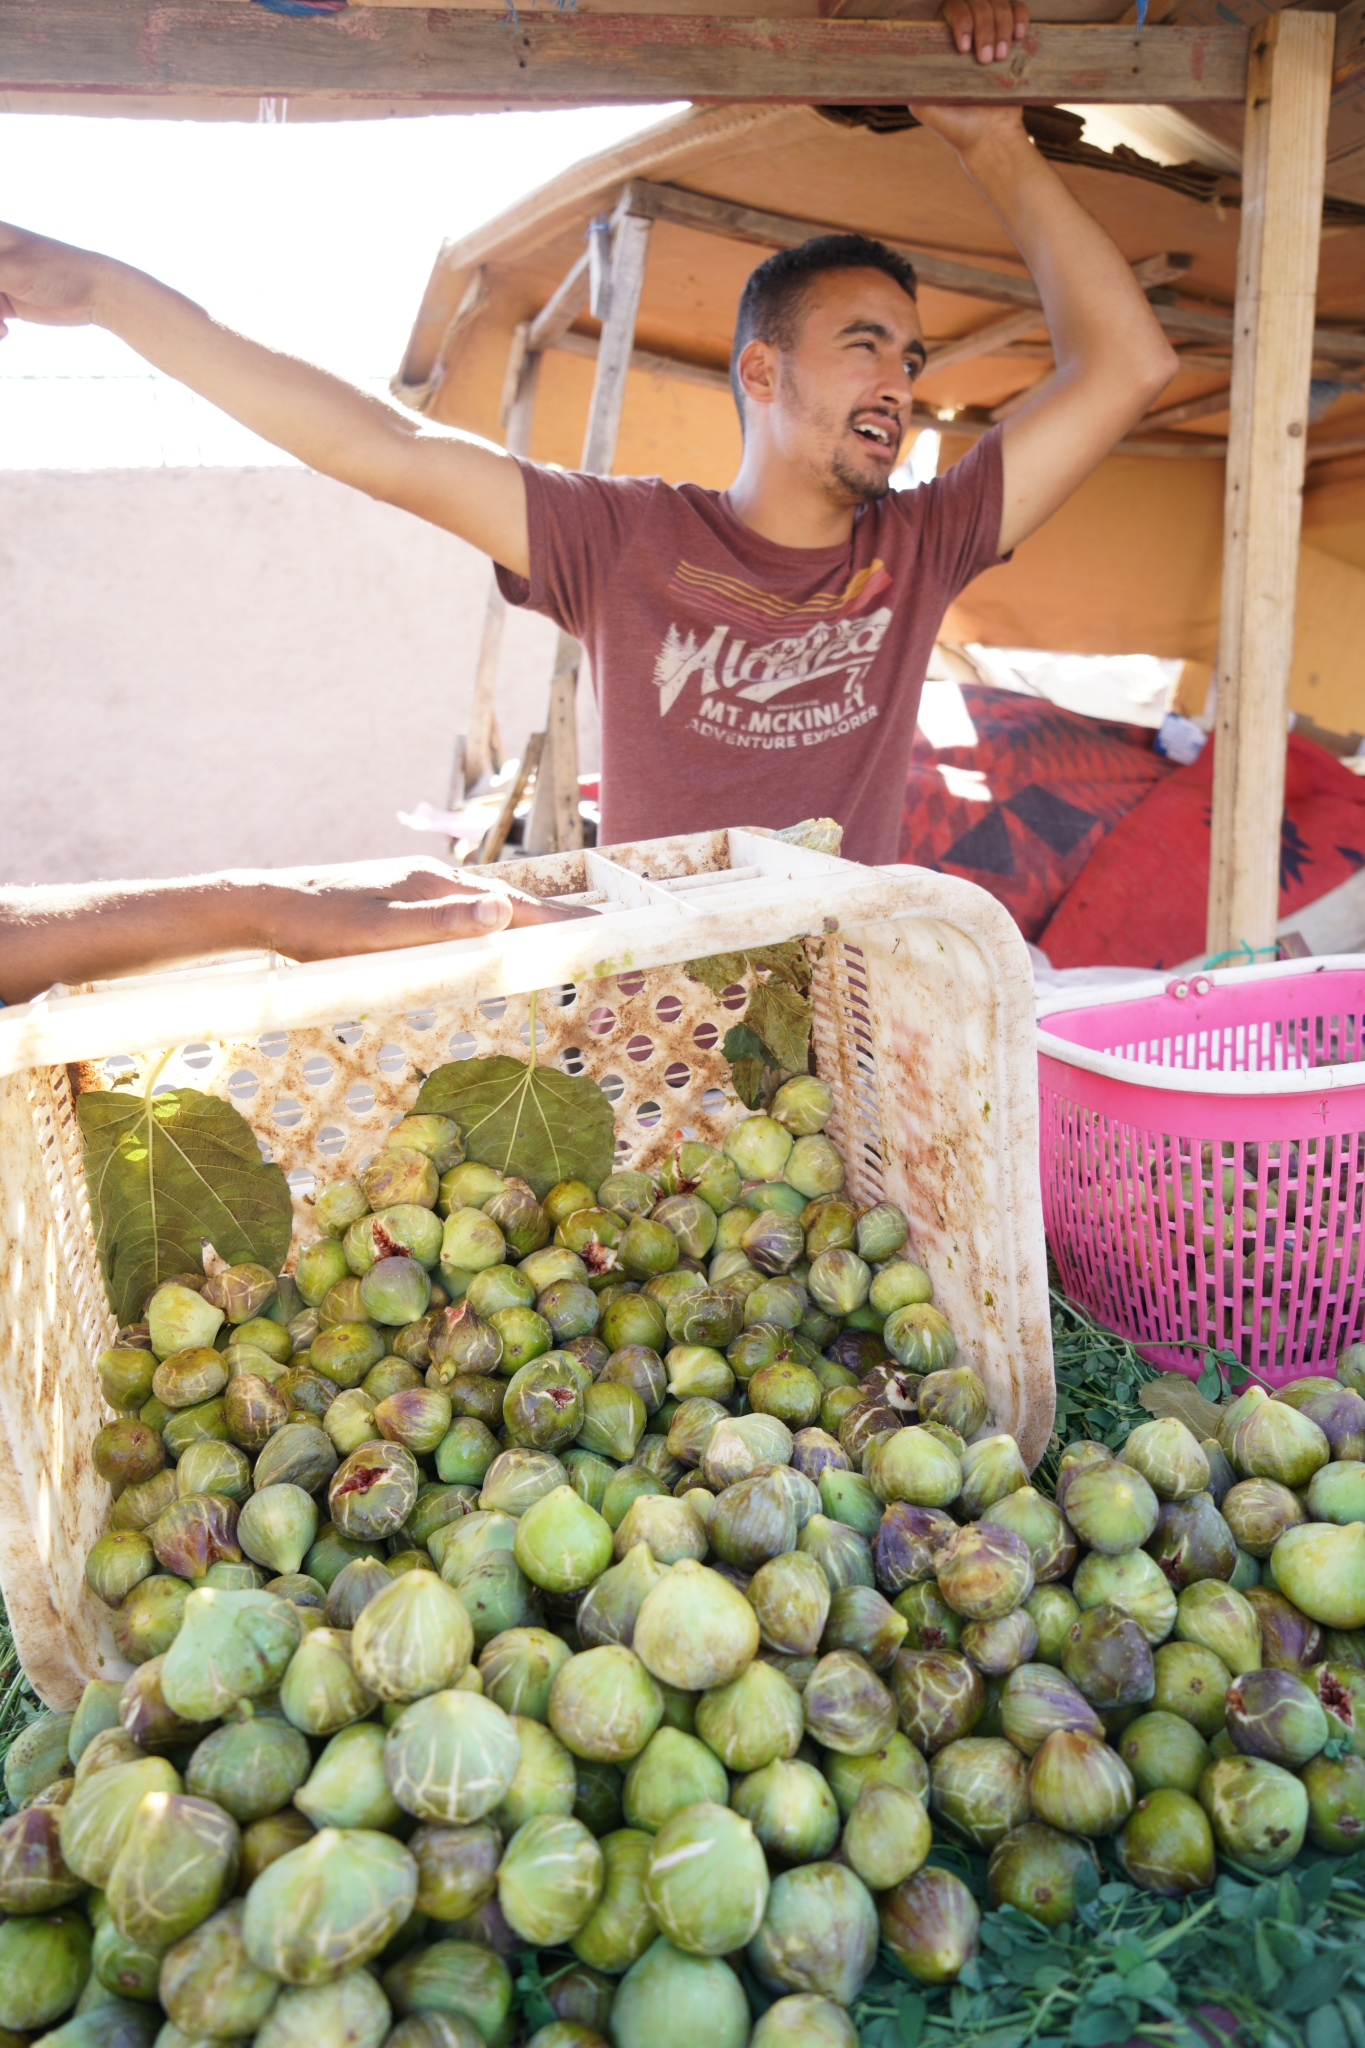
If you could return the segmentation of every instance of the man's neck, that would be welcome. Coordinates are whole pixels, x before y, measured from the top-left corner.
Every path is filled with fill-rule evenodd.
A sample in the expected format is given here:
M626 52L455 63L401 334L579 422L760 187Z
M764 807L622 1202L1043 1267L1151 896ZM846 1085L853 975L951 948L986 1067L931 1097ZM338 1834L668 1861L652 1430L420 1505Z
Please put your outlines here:
M796 549L821 549L847 545L852 533L856 507L847 500L834 498L810 478L794 474L787 466L756 460L747 449L736 478L725 495L730 509L742 524L769 542Z

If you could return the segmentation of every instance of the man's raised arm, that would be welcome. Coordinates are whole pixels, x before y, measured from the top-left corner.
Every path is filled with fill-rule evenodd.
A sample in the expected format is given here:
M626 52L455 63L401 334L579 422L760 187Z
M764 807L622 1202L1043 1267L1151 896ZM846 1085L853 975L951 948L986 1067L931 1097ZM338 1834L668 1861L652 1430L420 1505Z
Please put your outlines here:
M1176 372L1177 359L1120 250L1029 141L1017 108L926 104L913 107L917 116L953 146L967 172L1010 234L1037 285L1054 349L1055 371L1004 425L1004 498L1000 550L1006 553L1044 522L1148 409Z
M223 326L195 303L144 273L106 257L0 224L0 337L9 317L51 325L95 324L117 335L153 366L176 378L264 438L314 469L448 529L519 574L528 571L528 542L524 484L517 463L496 451L434 429L312 365L254 342Z

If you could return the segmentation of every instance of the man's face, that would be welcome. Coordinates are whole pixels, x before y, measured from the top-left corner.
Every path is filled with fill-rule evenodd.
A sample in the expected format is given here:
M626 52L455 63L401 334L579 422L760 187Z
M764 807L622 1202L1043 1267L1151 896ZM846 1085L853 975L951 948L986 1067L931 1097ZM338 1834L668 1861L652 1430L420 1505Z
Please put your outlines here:
M763 352L770 379L766 428L787 460L806 472L839 503L866 503L885 496L911 414L913 378L924 365L925 347L916 304L894 280L880 271L860 268L818 274L801 298L795 342L783 352L761 342L749 346Z

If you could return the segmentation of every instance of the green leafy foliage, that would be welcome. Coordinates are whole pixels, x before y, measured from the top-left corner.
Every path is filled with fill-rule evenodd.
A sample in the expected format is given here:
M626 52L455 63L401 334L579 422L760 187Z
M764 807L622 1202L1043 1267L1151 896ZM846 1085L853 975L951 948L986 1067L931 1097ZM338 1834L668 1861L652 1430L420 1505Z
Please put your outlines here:
M685 972L719 997L732 987L747 986L748 996L742 1022L728 1030L723 1045L737 1093L749 1109L759 1108L786 1076L808 1071L812 1012L811 998L812 966L804 944L798 939L694 960L686 964Z
M255 1262L278 1271L289 1248L292 1225L291 1191L280 1167L263 1161L251 1127L231 1104L191 1088L160 1093L89 1092L76 1102L101 1269L111 1307L120 1324L135 1320L156 1284L176 1272L200 1270L206 1241L229 1263Z
M696 959L686 963L684 970L688 977L702 983L719 998L729 988L745 981L749 972L748 957L743 951Z
M1127 1883L1105 1843L1104 1868L1071 1925L1048 1931L1010 1907L984 1914L979 1954L952 1988L926 1990L909 1980L885 1949L854 2010L861 2048L1101 2048L1138 2041L1158 2048L1315 2048L1361 2048L1365 2032L1365 1855L1344 1860L1307 1853L1276 1880L1245 1881L1224 1871L1212 1893L1181 1902L1162 1900ZM939 1843L931 1860L951 1866L985 1904L985 1859Z
M738 1024L728 1029L722 1044L722 1050L731 1067L733 1083L741 1101L751 1110L756 1108L765 1095L765 1077L773 1072L772 1056L766 1044L747 1024Z
M560 1180L579 1178L596 1187L611 1172L614 1155L614 1121L612 1104L593 1079L500 1056L451 1062L433 1071L422 1085L415 1106L416 1113L450 1116L462 1127L468 1158L526 1181L539 1198Z
M1102 1327L1054 1287L1051 1296L1057 1407L1053 1434L1035 1476L1035 1483L1050 1493L1055 1485L1058 1456L1067 1443L1079 1438L1094 1439L1118 1451L1133 1428L1152 1418L1139 1396L1143 1386L1165 1380L1125 1339Z
M752 993L745 1014L746 1022L772 1051L776 1063L791 1072L802 1073L807 1069L812 1016L810 1000L781 981L758 983Z
M1365 2048L1365 1853L1346 1860L1306 1851L1289 1871L1268 1881L1221 1874L1213 1892L1176 1902L1142 1891L1122 1877L1111 1842L1099 1844L1103 1870L1077 1873L1078 1917L1074 1923L1049 1931L1012 1908L983 1911L980 1952L953 1987L925 1988L909 1978L886 1947L852 2010L861 2048L1120 2048L1353 2048ZM568 1950L520 1951L515 1962L514 2038L548 2024L553 2013L546 1991L576 1960ZM986 1909L985 1857L940 1839L929 1860L960 1876ZM741 1962L739 1973L755 2017L778 1997Z

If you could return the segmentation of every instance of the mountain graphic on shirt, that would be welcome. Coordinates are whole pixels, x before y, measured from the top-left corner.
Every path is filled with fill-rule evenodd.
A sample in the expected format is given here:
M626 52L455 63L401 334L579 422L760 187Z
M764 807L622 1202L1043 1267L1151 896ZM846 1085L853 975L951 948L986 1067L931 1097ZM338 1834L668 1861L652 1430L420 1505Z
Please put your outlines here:
M851 577L843 589L794 602L734 578L680 563L668 585L670 595L686 601L691 612L706 611L719 620L709 634L670 623L655 663L654 681L659 693L660 715L666 717L693 676L698 679L705 712L706 699L729 693L762 705L797 688L823 684L822 695L846 696L851 685L861 683L884 639L893 615L889 607L866 609L892 582L879 558Z
M789 635L815 624L864 610L873 599L890 587L892 578L879 557L851 577L841 591L820 593L803 600L787 600L769 590L716 571L709 571L684 560L679 562L666 587L668 595L689 607L752 632L775 629Z

